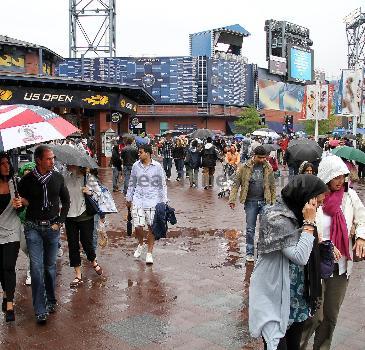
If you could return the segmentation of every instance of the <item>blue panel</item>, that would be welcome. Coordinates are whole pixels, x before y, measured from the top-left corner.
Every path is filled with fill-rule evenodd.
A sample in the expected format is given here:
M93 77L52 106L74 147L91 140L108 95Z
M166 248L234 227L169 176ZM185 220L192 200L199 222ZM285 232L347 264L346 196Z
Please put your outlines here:
M209 32L204 32L194 35L191 36L191 52L192 56L196 57L197 56L204 56L211 57L212 50L211 41L211 31L207 31Z

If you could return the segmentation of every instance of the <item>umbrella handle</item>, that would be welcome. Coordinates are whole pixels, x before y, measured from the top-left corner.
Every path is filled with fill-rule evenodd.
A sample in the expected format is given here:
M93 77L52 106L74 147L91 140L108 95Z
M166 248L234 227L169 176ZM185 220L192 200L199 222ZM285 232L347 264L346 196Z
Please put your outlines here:
M16 199L17 198L19 198L18 185L15 175L13 173L12 178L14 186L14 191Z

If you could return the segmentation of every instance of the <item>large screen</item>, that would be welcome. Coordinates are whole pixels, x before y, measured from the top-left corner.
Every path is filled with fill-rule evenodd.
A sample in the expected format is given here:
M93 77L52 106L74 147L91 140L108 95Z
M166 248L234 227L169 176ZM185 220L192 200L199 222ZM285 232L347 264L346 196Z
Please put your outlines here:
M299 82L307 82L313 80L314 63L314 59L313 50L309 49L302 48L294 46L288 46L288 80Z

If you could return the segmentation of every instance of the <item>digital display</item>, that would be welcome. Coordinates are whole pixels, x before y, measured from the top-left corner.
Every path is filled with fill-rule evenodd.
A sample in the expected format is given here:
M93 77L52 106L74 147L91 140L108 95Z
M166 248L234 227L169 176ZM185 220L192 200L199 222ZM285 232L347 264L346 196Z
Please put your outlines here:
M299 82L305 82L313 80L313 51L310 49L301 48L294 46L288 46L289 53L288 58L289 65L288 70L288 80Z

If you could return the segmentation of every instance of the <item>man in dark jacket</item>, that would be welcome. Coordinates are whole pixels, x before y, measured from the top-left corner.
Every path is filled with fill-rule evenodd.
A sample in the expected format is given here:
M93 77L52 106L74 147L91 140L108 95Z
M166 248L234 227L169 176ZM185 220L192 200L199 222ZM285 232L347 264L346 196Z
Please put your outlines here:
M120 158L119 149L118 145L114 145L112 151L112 155L110 163L112 167L113 171L112 177L113 185L113 192L117 192L118 190L118 183L120 175L121 170L121 165L122 163Z
M132 145L133 141L131 138L127 138L126 141L126 146L122 149L121 156L122 163L123 167L123 179L124 177L123 194L125 195L127 194L128 186L131 172L133 164L137 161L139 157L138 154L138 149Z
M203 185L204 189L208 189L208 186L213 188L214 178L214 174L215 170L216 162L218 159L218 153L215 146L212 143L212 138L208 137L205 145L202 151L201 150L201 155L203 171L202 170Z
M188 170L188 174L190 182L190 187L195 188L197 187L198 183L198 179L199 169L201 165L201 155L198 149L198 144L197 140L193 140L190 147L187 152L186 161Z

